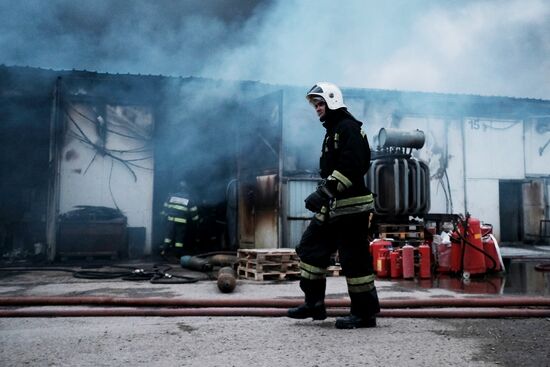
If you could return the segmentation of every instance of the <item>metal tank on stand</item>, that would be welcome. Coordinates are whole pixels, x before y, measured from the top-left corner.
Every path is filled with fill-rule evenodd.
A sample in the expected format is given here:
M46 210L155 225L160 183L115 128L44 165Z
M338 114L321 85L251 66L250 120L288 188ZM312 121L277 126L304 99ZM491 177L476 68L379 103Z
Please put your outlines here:
M413 150L423 148L426 138L421 130L407 131L395 129L383 128L378 133L378 148L371 153L371 166L366 177L366 184L375 195L375 202L373 226L373 233L383 240L391 240L393 247L393 261L388 261L390 265L389 271L385 271L384 266L376 266L378 278L391 276L395 278L414 279L416 268L420 268L420 256L419 247L424 243L424 223L413 218L421 218L430 211L430 177L428 165L412 156ZM425 266L421 275L425 279L431 275L429 246L422 262ZM377 265L385 265L384 258L379 252Z

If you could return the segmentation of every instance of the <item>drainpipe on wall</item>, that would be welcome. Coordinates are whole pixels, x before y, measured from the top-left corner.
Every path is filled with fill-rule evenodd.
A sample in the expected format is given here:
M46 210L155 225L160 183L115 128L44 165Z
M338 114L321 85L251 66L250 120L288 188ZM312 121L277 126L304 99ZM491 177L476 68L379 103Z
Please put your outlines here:
M465 130L465 120L464 116L462 116L461 121L462 121L461 128L462 142L462 146L463 175L464 197L464 213L468 212L467 190L466 164L466 151Z

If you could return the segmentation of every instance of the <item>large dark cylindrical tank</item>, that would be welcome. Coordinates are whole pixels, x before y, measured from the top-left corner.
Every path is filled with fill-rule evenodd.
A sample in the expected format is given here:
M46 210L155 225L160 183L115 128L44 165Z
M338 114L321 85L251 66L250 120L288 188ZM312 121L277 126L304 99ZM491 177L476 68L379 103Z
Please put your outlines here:
M408 215L417 216L427 214L430 208L430 176L428 166L423 162L411 156L412 149L420 149L424 143L424 133L419 130L409 132L382 128L379 134L379 146L377 151L372 153L371 167L367 175L367 186L377 195L375 199L375 213L383 215L395 216Z

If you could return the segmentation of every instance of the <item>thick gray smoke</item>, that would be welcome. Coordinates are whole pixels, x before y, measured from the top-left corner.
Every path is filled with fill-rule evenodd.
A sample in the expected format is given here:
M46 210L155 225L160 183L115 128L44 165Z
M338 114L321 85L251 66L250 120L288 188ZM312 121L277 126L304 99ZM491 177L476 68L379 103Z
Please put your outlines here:
M210 58L216 59L221 44L227 47L236 47L244 41L241 28L254 14L269 5L271 1L239 0L161 0L157 1L141 0L124 1L110 0L87 1L83 0L26 0L22 1L0 0L0 62L9 65L25 65L58 69L83 69L114 73L157 74L179 76L199 75L205 62Z
M474 1L448 1L442 2L415 0L379 1L351 0L340 2L325 0L302 0L256 1L252 0L122 1L27 0L23 1L0 0L0 62L9 65L27 65L58 69L86 69L106 72L154 74L185 76L191 75L238 80L256 80L280 84L309 85L318 80L330 80L342 86L543 98L550 99L550 3L544 0Z
M427 1L352 1L340 2L318 0L314 1L280 1L266 15L261 27L249 26L249 33L257 32L254 43L227 49L224 54L224 67L207 69L228 78L260 79L269 82L311 84L312 80L329 80L345 86L411 90L550 98L550 3L543 0L478 1L431 2Z

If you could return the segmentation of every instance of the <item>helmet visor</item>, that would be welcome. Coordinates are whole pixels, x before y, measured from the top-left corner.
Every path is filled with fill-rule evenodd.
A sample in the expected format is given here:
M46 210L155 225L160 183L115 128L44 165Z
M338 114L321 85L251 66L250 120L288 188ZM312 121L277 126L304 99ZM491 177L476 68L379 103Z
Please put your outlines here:
M318 85L314 85L309 91L308 94L315 93L323 93L323 89L319 86Z

